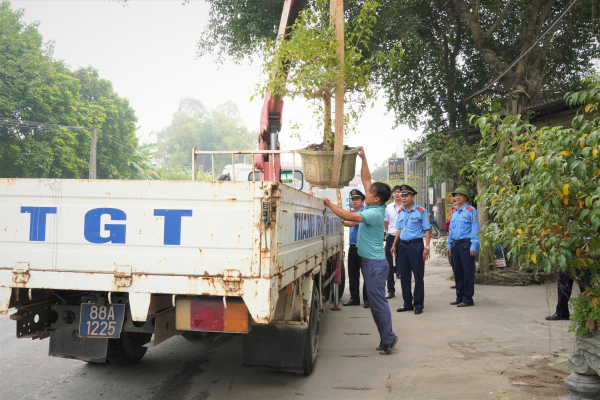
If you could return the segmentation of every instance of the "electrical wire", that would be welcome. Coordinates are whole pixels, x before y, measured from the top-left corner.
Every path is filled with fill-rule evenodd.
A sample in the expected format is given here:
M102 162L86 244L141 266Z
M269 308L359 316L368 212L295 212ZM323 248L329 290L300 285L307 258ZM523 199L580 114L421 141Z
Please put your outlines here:
M63 128L71 130L91 130L91 128L85 127L79 127L63 125L51 124L46 123L22 120L18 119L4 118L0 118L0 126L15 127L22 127L34 129L42 129L59 128ZM112 138L108 136L102 136L102 138L114 142L131 151L136 153L141 156L146 156L146 155L131 147L127 144L117 139ZM98 133L102 133L101 131L97 131Z
M461 100L460 102L463 103L479 95L487 90L500 79L520 61L527 53L533 49L546 34L554 28L578 1L579 0L572 0L571 2L565 9L549 27L537 38L530 45L519 57L515 60L499 75L495 78L483 88L471 95Z
M40 122L28 121L16 119L4 118L0 118L0 125L11 126L19 126L31 128L63 128L71 130L90 130L90 128L84 127L80 127L61 125L44 123Z

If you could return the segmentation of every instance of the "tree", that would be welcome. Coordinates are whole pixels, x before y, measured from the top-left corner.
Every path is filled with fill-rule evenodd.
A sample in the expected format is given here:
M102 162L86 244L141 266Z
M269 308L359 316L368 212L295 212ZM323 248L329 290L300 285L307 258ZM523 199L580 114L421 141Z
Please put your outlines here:
M368 49L371 43L372 29L377 20L376 14L379 4L375 1L365 1L359 13L345 24L344 33L344 42L340 44L335 35L335 26L330 20L330 11L325 0L316 0L311 8L304 9L288 33L274 40L266 39L263 48L263 80L257 87L256 94L263 95L268 91L277 96L293 98L299 96L312 103L315 117L323 131L323 150L332 151L334 141L332 111L332 101L335 97L337 83L342 80L344 87L344 134L353 130L367 103L373 99L378 90L379 80L374 72L384 65L392 65L401 58L402 50L399 46L393 45L388 49ZM337 49L343 45L343 66Z
M89 162L90 132L84 129L70 129L25 123L29 121L71 127L97 127L99 131L98 154L98 178L132 178L129 162L136 158L135 115L127 100L119 97L113 90L109 81L100 79L96 70L88 68L71 73L66 65L53 59L51 42L44 43L35 25L22 22L23 10L12 11L8 2L1 2L0 7L0 107L0 118L6 118L0 126L0 177L52 178L83 178L88 176Z
M157 160L164 168L164 173L175 173L174 177L183 176L178 171L182 171L183 167L191 168L191 150L195 147L199 150L207 151L234 150L251 150L256 148L256 139L258 135L255 131L250 133L243 123L236 105L231 102L223 103L213 110L205 108L200 100L192 98L183 98L180 103L178 109L173 116L171 124L157 133ZM215 156L215 175L219 175L224 166L231 163L231 156ZM203 171L208 172L212 170L211 156L198 156L198 165ZM252 162L248 159L246 155L246 162ZM235 162L240 162L239 157Z
M592 275L592 288L588 288L586 298L578 299L580 307L600 296L600 287L595 283L600 264L600 235L600 189L597 184L600 174L600 80L588 90L566 96L567 103L581 107L580 113L573 119L572 127L537 129L518 116L510 116L503 118L496 114L483 116L475 122L481 127L483 137L478 158L473 165L480 173L480 178L492 183L479 194L487 204L494 222L499 225L499 233L491 225L483 228L483 243L489 245L495 243L509 248L508 257L518 258L520 267L548 273L559 268L577 278L588 270ZM600 312L594 311L595 307L588 307L591 316L576 310L575 329L580 333L587 332L586 323L590 319L600 324ZM489 151L503 141L508 142L507 151L499 164L493 160L494 152ZM526 172L516 184L512 177Z
M141 148L137 154L138 141L135 133L137 129L135 125L137 119L133 110L129 105L129 100L120 97L114 92L111 82L100 78L98 71L91 67L76 70L73 74L79 81L81 86L80 93L80 103L82 107L80 119L82 124L89 127L94 126L100 131L97 144L97 177L104 179L128 179L141 176L136 172L131 170L131 163L140 162L140 155L148 152L149 148Z
M0 81L0 116L14 120L24 120L44 122L53 124L78 126L77 109L79 93L79 86L77 80L63 64L52 59L52 47L50 43L44 44L35 24L28 25L22 22L23 10L11 11L9 2L1 2L0 7L0 68L2 77ZM78 177L81 173L84 153L83 130L75 133L62 129L34 129L30 126L15 123L0 125L0 175L7 177Z

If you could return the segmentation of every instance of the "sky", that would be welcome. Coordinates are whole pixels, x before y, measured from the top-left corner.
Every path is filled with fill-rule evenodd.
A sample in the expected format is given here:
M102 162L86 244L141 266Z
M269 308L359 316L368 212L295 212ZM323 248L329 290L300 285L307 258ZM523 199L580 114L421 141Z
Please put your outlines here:
M11 1L12 9L25 8L24 20L28 23L39 22L39 29L45 41L54 40L54 58L66 61L72 70L90 66L98 70L101 78L111 81L114 89L120 96L128 99L138 118L138 136L141 143L155 141L153 133L169 125L181 99L187 97L199 98L206 107L213 108L227 101L233 101L237 105L245 125L252 131L258 131L262 99L249 100L260 77L258 62L239 65L227 60L222 64L217 64L212 56L198 58L196 54L197 42L208 20L209 6L202 1L191 1L184 6L180 0L146 1L131 1L126 4L105 0L56 1L50 0ZM419 134L405 126L394 128L394 114L386 114L385 95L381 92L373 108L369 108L359 123L358 133L346 136L345 143L350 146L364 146L370 166L379 164L396 152L406 139L416 139ZM283 149L299 149L310 143L321 142L320 133L310 127L311 111L303 100L284 100L283 123L280 140ZM291 137L290 125L297 121L303 123L301 129L302 141Z

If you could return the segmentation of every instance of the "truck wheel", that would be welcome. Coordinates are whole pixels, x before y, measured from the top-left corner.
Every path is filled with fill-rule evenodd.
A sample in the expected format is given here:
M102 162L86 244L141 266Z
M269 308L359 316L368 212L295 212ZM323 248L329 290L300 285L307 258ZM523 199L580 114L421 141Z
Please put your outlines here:
M318 354L320 320L320 314L318 296L318 288L316 284L313 289L311 304L311 308L305 344L304 355L304 368L303 375L310 375L315 367Z
M120 339L108 339L107 359L110 363L118 365L137 364L143 357L147 351L147 347L142 347L152 339L152 333L128 332L121 332Z

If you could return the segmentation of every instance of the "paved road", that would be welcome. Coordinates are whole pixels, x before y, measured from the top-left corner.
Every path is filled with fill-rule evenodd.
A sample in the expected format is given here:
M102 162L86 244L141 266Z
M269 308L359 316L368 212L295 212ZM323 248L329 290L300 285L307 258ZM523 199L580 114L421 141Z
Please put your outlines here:
M360 307L346 307L340 312L325 311L322 317L319 359L314 373L309 377L251 369L240 366L241 336L224 335L209 343L195 346L178 336L150 350L138 366L91 365L79 361L47 357L48 341L17 340L14 335L15 325L7 316L0 316L0 399L184 399L190 400L209 399L416 399L553 399L566 393L562 381L567 374L565 359L573 350L572 337L565 322L546 323L543 318L555 302L554 285L519 288L509 287L476 286L476 307L458 309L448 304L453 298L448 279L451 270L443 259L427 262L425 313L419 315L393 312L393 327L400 338L399 349L391 356L380 356L374 349L379 340L369 311ZM389 302L394 309L402 304L396 297Z

